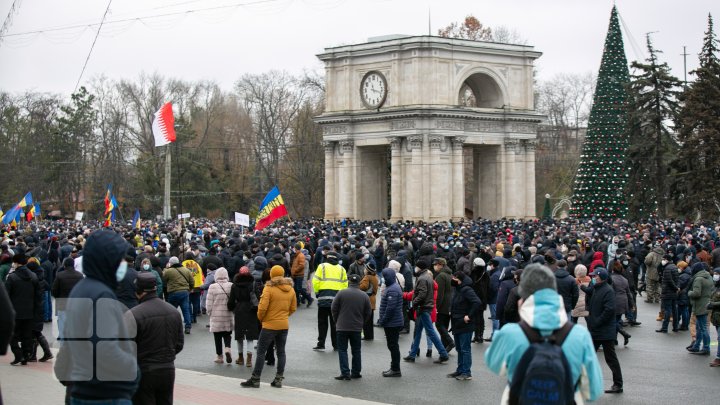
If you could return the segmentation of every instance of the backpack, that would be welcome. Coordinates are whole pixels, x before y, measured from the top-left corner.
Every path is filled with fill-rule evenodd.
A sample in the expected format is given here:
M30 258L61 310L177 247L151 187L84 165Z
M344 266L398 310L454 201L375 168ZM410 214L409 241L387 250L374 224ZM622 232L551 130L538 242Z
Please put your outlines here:
M576 384L572 381L571 370L568 362L561 348L563 342L573 327L572 323L568 322L561 328L554 331L551 335L544 337L535 329L522 320L519 324L529 341L530 345L517 364L510 386L509 404L514 405L546 405L575 404L574 399Z

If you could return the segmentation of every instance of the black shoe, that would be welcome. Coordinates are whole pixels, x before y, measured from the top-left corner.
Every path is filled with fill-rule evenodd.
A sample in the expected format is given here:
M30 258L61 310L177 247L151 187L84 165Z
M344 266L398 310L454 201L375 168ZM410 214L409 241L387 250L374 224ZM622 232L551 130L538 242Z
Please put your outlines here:
M407 362L411 362L414 363L415 361L415 357L411 356L407 356L402 359Z
M441 357L437 360L434 361L435 364L444 364L448 362L449 358L448 356L444 356L446 357Z
M341 375L334 377L337 380L351 381L351 377L346 375Z
M447 378L455 378L460 375L462 374L460 373L456 371L457 372L455 372L448 374L447 373Z
M36 356L33 356L28 359L27 358L27 362L36 362L38 361Z
M371 338L365 337L361 339L364 341L373 341L374 339L375 338Z
M260 382L259 377L251 377L251 378L245 381L240 383L241 387L252 388L259 388L260 386Z
M690 329L686 327L680 327L679 329L678 327L678 331L687 331Z
M325 351L325 347L320 345L318 345L313 348L314 351Z
M484 339L485 342L492 342L492 338L493 337Z
M426 352L426 357L432 357L432 350L430 349L429 348Z
M311 306L314 301L314 299L312 298L310 298L306 306L308 309Z
M639 326L643 323L636 321L633 321L629 322L629 325L634 327L635 326Z
M673 332L677 332L680 330L678 329L672 329Z
M383 372L382 371L382 376L385 377L401 377L401 371L399 370L387 370Z
M709 355L710 353L710 351L708 350L692 350L691 349L690 354L699 355Z
M449 353L454 347L455 349L455 345L454 343L450 343L446 348L446 351Z
M54 358L54 357L52 353L48 353L44 355L37 361L41 362L45 362L49 360Z
M362 377L362 375L360 374L356 374L352 375L352 373L350 377L352 379L361 379Z
M17 358L13 360L10 364L14 366L15 365L20 364L22 360Z
M610 389L606 390L605 389L605 393L609 393L613 394L622 393L623 391L623 387L621 386L613 385Z
M189 334L191 333L191 329L190 327L186 327L184 331L185 334Z
M275 366L275 360L267 360L266 363L266 365L271 366Z
M668 333L668 331L667 330L659 329L660 330L655 330L655 332L660 333ZM675 331L674 329L673 331Z
M333 347L333 351L337 352L338 350L338 348L337 347Z

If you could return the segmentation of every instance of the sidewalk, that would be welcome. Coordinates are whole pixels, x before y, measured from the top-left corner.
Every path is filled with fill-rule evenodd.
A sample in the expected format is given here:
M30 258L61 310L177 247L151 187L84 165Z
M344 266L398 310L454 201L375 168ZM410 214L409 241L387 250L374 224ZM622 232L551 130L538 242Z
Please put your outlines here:
M180 405L211 405L237 403L249 405L280 405L320 403L327 405L380 405L381 403L342 397L335 395L286 386L280 389L273 388L267 383L261 383L261 389L241 388L239 383L243 380L186 370L176 369L176 375L174 403ZM53 360L46 363L30 363L26 366L11 366L12 355L0 356L0 382L4 403L10 405L27 403L32 404L63 404L65 391L63 386L55 380L52 372ZM272 376L264 376L269 382Z

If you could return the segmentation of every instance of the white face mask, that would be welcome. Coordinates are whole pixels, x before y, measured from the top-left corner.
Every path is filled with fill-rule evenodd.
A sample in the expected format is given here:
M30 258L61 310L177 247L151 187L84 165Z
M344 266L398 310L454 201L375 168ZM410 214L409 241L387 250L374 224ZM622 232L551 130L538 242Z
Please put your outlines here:
M662 260L661 263L663 266L667 265L668 261L666 260Z
M145 264L144 266L143 264L143 269L147 271L148 270L150 269L150 265L149 264Z
M720 274L714 274L713 277L713 281L716 282L720 281Z
M125 277L128 268L128 264L124 259L120 264L116 271L116 278L117 282L121 282Z

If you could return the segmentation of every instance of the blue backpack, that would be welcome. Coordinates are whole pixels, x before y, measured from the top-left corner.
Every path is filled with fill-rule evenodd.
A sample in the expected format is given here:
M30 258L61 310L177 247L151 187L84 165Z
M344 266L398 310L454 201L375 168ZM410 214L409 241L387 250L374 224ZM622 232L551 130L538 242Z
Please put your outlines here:
M530 345L516 366L510 386L509 405L568 405L575 404L574 399L575 385L572 380L570 367L561 347L565 339L573 327L572 323L568 322L561 328L554 331L551 335L544 337L523 320L519 324L529 341Z

